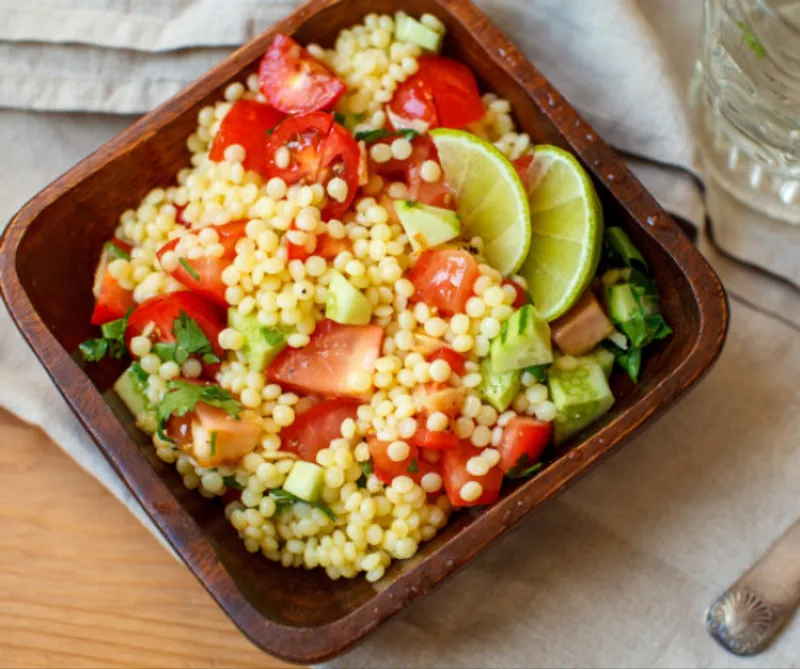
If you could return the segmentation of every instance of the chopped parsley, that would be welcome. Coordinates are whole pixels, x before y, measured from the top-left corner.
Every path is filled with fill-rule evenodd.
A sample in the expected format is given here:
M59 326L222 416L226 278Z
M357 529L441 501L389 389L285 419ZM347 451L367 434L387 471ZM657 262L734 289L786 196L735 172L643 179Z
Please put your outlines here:
M530 477L537 472L543 467L543 463L539 462L532 464L528 455L527 454L523 454L514 466L506 472L506 476L513 479L524 478Z
M130 255L113 241L108 241L104 246L104 252L109 256L115 259L119 259L130 260Z
M370 143L384 139L395 137L402 137L410 141L421 134L413 129L402 129L392 132L382 129L360 131L355 134L355 140Z
M359 463L362 471L362 474L356 482L358 487L362 488L366 487L367 481L369 476L373 474L374 470L371 460L367 460Z
M221 360L215 353L206 335L194 320L181 311L178 317L173 321L173 332L177 341L171 343L159 342L152 348L162 361L174 361L179 364L183 364L192 354L200 357L204 363L209 364L217 363Z
M341 125L345 125L346 120L345 115L339 112L334 112L333 114L334 120L335 122L340 124Z
M193 279L196 281L200 279L200 276L196 270L191 266L186 258L180 258L179 261L180 263Z
M229 476L223 476L223 482L226 488L237 489L242 490L243 486L239 483L234 475Z
M539 383L547 383L547 371L550 365L536 365L527 367L522 371L530 373Z
M101 326L102 337L86 340L80 344L79 351L86 362L98 362L107 355L113 358L120 359L127 351L124 336L127 325L128 319L133 310L131 307L124 317L107 323Z
M164 440L171 441L164 432L168 419L173 415L182 416L194 410L198 402L203 402L217 408L221 409L238 420L242 407L240 402L219 386L213 385L201 385L181 380L170 380L166 392L157 408L158 430L158 436ZM212 436L212 449L216 440Z
M407 466L407 471L410 473L418 473L419 469L418 462L416 458L412 458L412 459L408 467Z
M748 27L742 20L736 24L742 32L744 41L750 50L755 54L757 58L762 59L766 57L766 50L763 44L759 39Z
M320 510L332 521L336 522L336 516L330 508L323 504L318 502L309 502L285 490L279 488L270 491L270 496L275 500L277 513L282 513L298 503L302 503Z
M216 455L216 450L217 432L215 431L210 433L210 454L212 457Z

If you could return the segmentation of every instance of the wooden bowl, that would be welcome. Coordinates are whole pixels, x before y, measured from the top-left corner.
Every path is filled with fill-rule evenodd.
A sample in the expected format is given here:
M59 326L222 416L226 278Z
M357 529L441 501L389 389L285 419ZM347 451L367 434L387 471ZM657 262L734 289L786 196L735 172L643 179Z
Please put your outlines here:
M606 144L545 79L472 3L464 0L312 0L268 32L252 40L203 77L99 149L27 203L6 228L0 249L0 286L14 320L59 389L99 447L172 546L221 607L256 645L281 658L302 663L318 662L336 656L464 564L516 522L564 487L683 394L709 369L721 351L729 321L726 296L718 278L697 250ZM413 15L431 11L448 26L445 52L467 63L485 84L512 103L518 124L538 142L554 143L575 153L592 176L610 223L623 226L651 263L663 298L663 313L675 333L647 356L640 384L633 386L617 374L614 389L618 400L611 414L551 454L548 466L532 480L507 483L501 498L493 507L457 513L447 528L409 561L395 562L381 581L373 586L361 579L330 581L322 570L292 570L247 553L217 501L208 501L184 487L178 473L157 459L148 438L135 428L126 410L107 388L122 368L116 360L82 369L74 353L80 341L96 334L90 325L92 273L103 243L110 237L121 212L136 205L151 188L169 185L190 157L185 145L202 107L221 97L227 84L252 72L277 31L294 34L299 41L330 45L338 31L370 12L391 12L401 7Z

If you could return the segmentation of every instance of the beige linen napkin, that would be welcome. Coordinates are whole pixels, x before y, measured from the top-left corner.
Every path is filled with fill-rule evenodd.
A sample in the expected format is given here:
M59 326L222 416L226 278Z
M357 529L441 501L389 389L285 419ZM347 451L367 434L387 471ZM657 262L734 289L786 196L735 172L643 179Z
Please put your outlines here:
M709 255L733 296L733 322L726 351L708 379L682 404L556 501L549 503L437 591L414 605L333 666L781 666L795 666L800 653L800 629L794 624L769 653L745 662L726 654L707 638L700 622L704 608L798 513L794 494L800 463L794 441L799 433L800 297L791 288L723 258L701 237L701 248ZM211 0L118 1L106 0L0 0L0 107L0 133L4 168L0 186L0 221L6 221L29 196L130 122L131 117L64 113L29 113L24 109L141 112L174 92L233 47L284 14L293 3ZM701 3L685 0L486 0L480 3L611 143L627 151L691 170L694 150L683 93L695 50ZM145 521L143 514L76 421L12 325L5 310L0 310L0 404L43 429ZM704 211L696 181L685 173L638 160L632 166L667 208L699 224Z

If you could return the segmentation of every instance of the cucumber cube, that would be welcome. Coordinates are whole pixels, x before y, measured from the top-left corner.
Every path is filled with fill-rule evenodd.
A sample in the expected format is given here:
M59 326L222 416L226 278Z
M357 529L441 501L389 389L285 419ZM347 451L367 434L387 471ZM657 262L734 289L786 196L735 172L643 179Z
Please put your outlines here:
M603 369L597 363L587 358L582 358L574 368L564 369L555 364L550 370L548 381L551 401L555 404L557 413L554 423L554 441L557 445L595 421L607 412L615 402Z
M321 499L321 494L324 482L324 471L321 466L301 460L297 460L285 481L283 485L283 489L299 498L308 502L317 502Z

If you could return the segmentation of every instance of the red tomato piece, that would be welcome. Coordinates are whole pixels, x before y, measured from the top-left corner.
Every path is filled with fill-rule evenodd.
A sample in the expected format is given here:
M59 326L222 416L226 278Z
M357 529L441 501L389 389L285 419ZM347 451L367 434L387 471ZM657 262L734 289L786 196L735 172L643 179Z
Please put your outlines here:
M280 431L281 449L298 454L301 458L309 462L316 463L316 456L319 451L329 446L331 441L341 436L341 426L343 421L348 418L356 419L359 402L348 399L334 399L322 401L294 418L296 422Z
M182 226L186 228L191 228L191 224L184 218L185 205L174 205L176 210L176 214L175 218L177 224Z
M520 308L526 304L530 303L530 298L524 289L517 283L509 279L504 279L502 283L505 285L511 286L516 292L516 296L512 306L516 309Z
M224 351L218 341L219 333L227 326L226 311L195 292L181 291L152 298L139 305L130 316L125 334L126 345L130 350L130 339L142 333L149 323L154 323L155 327L150 337L153 341L170 343L176 340L173 330L174 322L182 312L194 320L206 336L215 353L221 360L224 356ZM204 364L204 378L213 378L219 368L219 363Z
M204 256L196 259L183 259L185 263L180 263L175 270L169 274L191 291L198 293L224 307L228 306L225 297L226 285L222 282L221 275L224 269L232 263L236 255L235 248L236 242L245 235L246 221L242 220L212 227L218 232L220 242L226 250L220 258ZM167 251L174 251L178 243L179 239L174 239L166 244L158 251L157 256L160 260ZM192 268L191 273L185 264Z
M472 287L480 272L474 258L466 251L449 248L425 250L409 271L407 277L414 285L416 290L411 300L422 301L431 306L438 308L440 315L451 316L456 313L464 313L466 303L472 293Z
M276 109L288 114L296 114L332 108L348 87L338 78L320 61L287 35L278 32L267 50L261 62L259 70L259 87L271 105Z
M443 346L427 356L427 360L430 362L441 359L448 363L449 366L452 371L459 376L464 374L466 359L461 354L446 346Z
M339 217L348 209L354 198L358 189L361 154L357 143L346 129L334 121L330 114L322 112L312 112L287 119L270 136L267 144L264 172L266 178L279 177L289 184L300 182L325 184L334 177L342 178L347 185L347 195L344 201L339 202L330 197L322 213L323 220ZM278 166L276 159L277 151L283 148L289 149L289 165L284 167Z
M390 112L407 120L417 119L430 124L435 118L436 126L432 127L462 128L481 119L485 113L475 77L470 69L462 63L445 57L430 55L419 58L419 70L398 88L389 104Z
M238 144L246 150L243 165L245 169L259 172L263 169L267 140L267 131L273 129L284 118L283 114L268 105L252 100L236 100L222 121L212 143L209 153L209 159L216 161L223 161L225 149L232 144Z
M409 128L416 125L415 121L424 123L429 130L439 127L439 119L434 100L433 92L427 82L417 76L412 76L397 87L388 106L390 125L395 129Z
M333 239L327 234L323 234L317 237L317 244L313 253L309 252L303 247L295 244L289 243L288 248L288 256L289 260L296 259L305 260L312 255L316 255L328 260L333 260L340 253L344 251L352 251L352 245L348 239Z
M493 467L485 476L474 476L468 472L466 466L469 459L481 453L482 450L463 440L457 448L444 451L441 463L441 472L448 498L454 507L460 507L490 504L498 499L503 478L503 471L498 467ZM483 492L476 500L467 501L462 498L460 492L464 484L471 481L475 481L481 484Z
M353 373L360 372L373 373L375 361L379 358L383 336L383 329L376 325L343 325L327 319L320 322L311 336L309 344L301 349L284 348L269 365L267 373L268 380L298 392L319 394L328 397L351 397L361 399L370 395L353 387Z
M117 281L108 271L108 266L113 258L104 247L94 278L93 293L96 299L95 305L90 321L94 325L102 325L106 323L123 317L135 304L132 291L124 288ZM125 242L114 238L109 243L113 244L126 253L130 252L132 247Z
M516 417L511 419L505 427L499 449L501 453L500 467L504 473L518 465L530 466L537 462L551 440L552 434L552 423L548 423L527 417Z
M421 448L441 450L446 450L458 447L460 440L454 433L449 430L439 431L432 431L421 425L419 425L416 432L411 438L412 443Z
M413 444L409 444L409 454L407 458L400 462L393 461L388 454L389 443L378 440L374 434L367 437L374 473L380 480L390 485L394 478L401 475L407 476L418 483L426 473L439 471L438 466L422 457L422 452Z
M437 182L425 182L421 176L421 168L424 163L429 160L439 163L438 153L432 139L427 135L419 135L412 140L412 154L407 160L392 159L384 163L377 163L370 159L369 169L371 173L375 173L390 179L404 182L408 186L409 198L432 206L454 209L455 205L453 194L445 183L443 174ZM383 141L387 143L393 141L389 139ZM390 212L394 213L392 205Z

